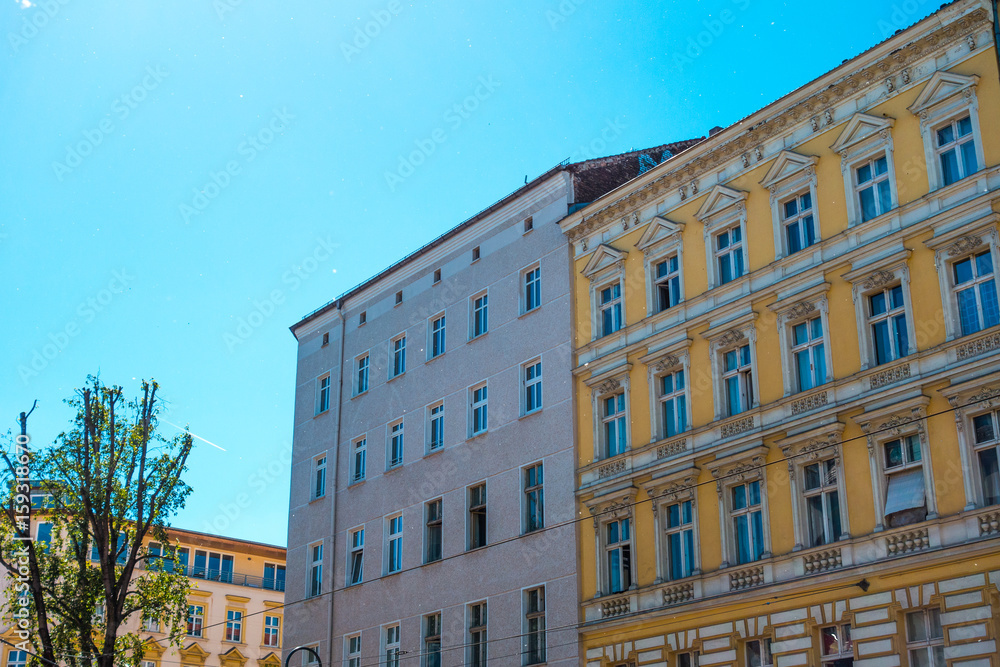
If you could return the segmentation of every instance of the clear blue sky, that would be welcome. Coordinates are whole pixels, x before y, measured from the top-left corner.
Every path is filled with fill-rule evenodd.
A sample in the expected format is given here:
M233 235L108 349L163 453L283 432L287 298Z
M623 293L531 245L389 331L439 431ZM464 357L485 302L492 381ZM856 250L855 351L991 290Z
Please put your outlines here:
M704 135L713 125L727 126L935 10L937 3L845 0L837 4L759 0L662 1L514 0L502 3L321 2L232 0L180 2L5 0L0 5L0 273L3 325L0 394L4 432L37 397L31 430L36 442L50 442L72 416L62 401L93 372L136 393L139 378L156 378L170 402L167 418L226 450L198 441L186 479L196 490L174 525L284 545L296 349L288 327L304 315L566 158L582 159Z

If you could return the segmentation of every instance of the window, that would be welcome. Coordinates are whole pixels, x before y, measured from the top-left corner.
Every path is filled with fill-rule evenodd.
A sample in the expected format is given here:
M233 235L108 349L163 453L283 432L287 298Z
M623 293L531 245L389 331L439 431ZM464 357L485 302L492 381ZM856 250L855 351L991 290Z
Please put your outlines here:
M317 414L325 412L330 408L330 375L328 374L320 378L319 377L318 385Z
M269 590L284 591L285 579L285 566L271 563L265 563L263 572L264 572L262 587Z
M620 330L623 326L621 289L621 283L619 282L602 288L599 293L600 326L601 336L605 336Z
M523 285L524 289L523 294L523 312L529 312L540 306L541 288L540 267L536 267L524 272Z
M472 317L471 338L475 338L488 332L489 327L488 316L488 294L484 293L473 298Z
M363 582L364 572L364 553L365 529L362 527L351 531L349 547L350 551L349 556L350 569L348 575L348 585L356 585Z
M961 118L950 122L935 131L936 151L941 172L942 183L945 187L979 171L971 117L966 115Z
M723 381L725 393L726 416L734 416L747 410L754 405L753 371L750 347L748 343L733 349L723 352Z
M357 359L357 370L356 374L357 378L356 395L366 392L369 387L369 355L365 354Z
M829 459L803 466L803 492L805 503L808 546L818 546L831 543L838 540L842 534L837 459Z
M827 378L825 350L822 319L819 315L805 321L793 324L791 328L792 338L792 346L791 351L794 361L796 388L800 392L809 390L825 383Z
M280 644L280 629L281 617L273 615L265 615L264 620L264 630L263 645L269 647L278 647Z
M359 634L348 636L346 641L347 667L361 667L361 635Z
M967 257L952 263L953 288L957 303L958 315L962 335L969 335L1000 323L1000 307L998 303L995 283L993 262L990 249Z
M1000 441L997 436L1000 431L997 427L998 422L996 413L990 413L973 417L973 431L975 452L979 467L979 481L981 488L981 497L983 506L994 505L1000 503Z
M719 278L719 285L723 285L740 277L744 274L746 265L743 247L742 226L738 224L722 232L715 236L715 253Z
M402 335L391 342L391 355L392 359L390 379L397 377L406 372L406 336Z
M48 522L43 522L38 524L35 540L36 542L44 544L44 552L48 553L51 545L52 537L52 528L53 524Z
M324 332L324 333L322 337L322 346L324 347L328 345L329 343L329 332Z
M681 302L680 285L680 273L679 256L674 254L655 264L655 295L657 312L661 312L674 306Z
M308 597L314 597L320 595L322 591L323 543L321 542L311 546L309 551L311 559L309 569Z
M7 667L26 667L27 663L27 651L21 650L9 650L7 658Z
M523 470L524 483L524 510L525 514L524 525L524 532L530 532L544 528L544 512L543 463L539 462Z
M205 614L205 610L204 606L198 605L189 605L188 609L186 625L186 635L194 637L202 637Z
M403 518L401 514L387 519L387 537L386 570L387 574L392 574L401 570L403 529Z
M764 536L760 481L756 480L730 487L730 516L733 528L736 562L743 565L760 559L764 552Z
M232 583L233 575L234 557L231 555L196 550L194 557L194 567L190 576L212 580Z
M522 370L524 397L524 415L533 412L542 408L542 363L540 359L528 363L522 366Z
M867 296L868 319L873 345L875 366L894 361L907 355L909 347L903 290L902 285L897 285Z
M391 425L387 460L388 460L387 470L388 469L401 465L403 461L403 421Z
M674 372L658 377L658 381L660 390L658 398L660 415L662 422L662 437L666 438L675 436L687 430L687 413L685 375L683 369L679 369Z
M395 305L400 305L403 301L403 293L401 290L396 292L395 297Z
M471 435L475 436L485 432L488 428L487 386L484 384L480 386L473 388L471 392Z
M797 252L814 244L817 239L817 235L812 206L812 197L810 192L806 192L782 203L781 212L784 237L788 255Z
M690 651L688 652L678 653L676 657L676 663L677 667L699 667L699 651Z
M441 281L442 273L440 268L434 270L433 275L433 284L436 284Z
M666 506L665 510L667 565L667 573L670 580L677 580L691 576L694 568L694 546L693 513L692 501L686 500Z
M468 488L469 513L468 536L469 550L481 548L487 544L487 491L485 482Z
M480 248L481 247L477 246L472 249L472 262L478 261L479 260L481 255Z
M400 643L400 630L399 625L394 625L386 628L385 633L385 663L386 667L399 667Z
M431 326L430 358L436 358L445 352L445 333L445 315L443 314L433 320Z
M923 521L927 515L921 445L918 435L909 435L882 443L883 463L886 479L886 498L884 514L889 527L901 526Z
M104 624L106 616L106 608L104 602L98 602L95 606L93 617L94 624Z
M143 619L142 624L143 630L147 632L160 633L160 622L158 618L152 617L148 617Z
M226 632L225 637L227 641L238 643L242 641L243 612L239 610L235 610L227 609Z
M424 563L429 563L441 560L443 547L442 542L443 538L442 503L441 498L425 503Z
M314 459L314 476L313 499L321 498L325 495L326 477L326 465L327 459L326 454Z
M444 447L444 402L430 406L428 409L428 439L427 448L429 452L435 451Z
M352 483L364 480L366 476L366 446L367 442L366 438L361 438L353 443L353 454L351 464L351 477Z
M853 644L851 638L851 626L846 624L822 628L820 632L820 646L822 667L847 667L853 664Z
M526 590L524 603L525 615L524 664L530 665L546 662L546 644L545 591L544 586Z
M909 664L913 667L945 667L943 636L939 610L934 608L911 612L906 614L906 628L907 650L909 657Z
M366 311L362 311L359 315L359 326L363 325L366 323L367 319L366 315Z
M625 393L618 393L602 399L603 407L602 417L604 442L604 458L609 458L625 452L627 445L627 433L625 407Z
M859 165L855 165L853 169L855 176L855 191L861 214L861 221L865 222L885 213L892 209L892 197L888 169L887 156L884 154L865 161Z
M767 638L763 639L751 640L747 642L745 647L746 659L746 667L774 667L775 662L771 652L771 639Z
M524 220L523 227L524 233L532 231L533 227L533 218L530 216Z
M436 613L425 616L423 620L424 631L423 648L423 658L422 663L424 667L441 667L441 617L440 613Z
M469 635L468 639L469 651L468 664L472 667L487 667L487 648L488 644L487 631L487 603L485 602L469 605Z
M631 551L630 520L626 518L609 522L604 525L605 545L605 564L607 576L607 582L606 589L607 593L620 593L629 589L632 584Z

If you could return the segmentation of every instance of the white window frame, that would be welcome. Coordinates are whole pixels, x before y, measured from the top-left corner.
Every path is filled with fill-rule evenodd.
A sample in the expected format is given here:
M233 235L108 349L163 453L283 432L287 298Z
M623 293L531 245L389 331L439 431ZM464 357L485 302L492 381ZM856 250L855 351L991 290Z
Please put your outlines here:
M307 545L307 568L308 576L306 579L306 597L309 598L317 597L323 594L323 577L324 543L323 539ZM318 588L314 584L318 578ZM319 550L317 559L317 546Z
M424 502L423 523L423 563L426 564L437 562L443 559L444 553L443 498L440 497ZM432 530L438 530L440 544L439 549L440 551L436 558L431 558L430 549L431 542L430 537ZM432 517L431 510L436 504L437 508L437 515Z
M389 355L388 370L389 374L388 379L391 380L405 374L406 370L406 335L405 332L390 339L389 344Z
M759 393L757 388L758 376L754 355L754 347L749 341L743 340L736 344L719 350L717 354L720 371L719 380L721 394L722 408L720 418L730 418L746 413L759 405ZM730 378L737 378L740 392L739 411L730 412L730 403L728 389ZM735 351L737 360L734 368L727 370L725 359L726 355ZM742 352L745 347L749 356L749 361L745 363Z
M442 450L444 447L444 433L445 405L443 399L429 405L425 408L426 416L426 446L425 455ZM435 434L437 437L437 442L435 439Z
M677 307L683 300L682 276L683 272L681 262L680 249L659 257L650 264L651 268L650 275L652 294L653 310L650 314L660 313ZM663 276L658 276L658 267L662 264L669 262L676 259L677 267L673 270L668 268L668 272ZM663 308L661 296L664 289L669 296L668 300L673 302ZM676 280L676 295L671 285ZM676 296L676 301L672 298Z
M747 194L722 185L716 185L709 193L695 217L702 222L706 254L708 290L723 286L719 258L731 250L717 251L718 236L738 227L741 235L740 245L743 261L743 273L724 284L733 285L739 284L751 273L750 258L748 248L747 212L746 205Z
M536 263L520 271L520 286L521 306L520 313L523 315L535 311L541 307L541 289L542 285L541 280L540 263ZM534 305L530 305L529 295L533 292L535 300ZM535 278L529 281L529 276L535 272Z
M383 575L388 576L402 571L403 541L404 533L403 514L398 512L384 517L384 538ZM394 549L397 557L395 564L392 558Z
M606 443L604 401L613 395L624 394L624 410L623 415L625 422L626 441L621 453L631 451L631 424L630 385L629 376L627 371L616 370L609 374L603 374L586 382L591 388L592 411L593 419L593 461L605 460Z
M403 466L405 459L405 439L404 420L401 418L392 422L387 425L386 453L386 471ZM398 460L393 458L393 451L398 437L399 455Z
M468 390L468 436L470 439L489 432L489 411L488 407L489 399L489 393L488 382L485 381L472 386ZM478 419L477 411L482 411L481 428L476 430L475 425ZM477 399L477 395L480 390L484 391L481 398Z
M691 465L661 477L644 486L650 498L654 498L652 508L654 519L654 543L656 558L656 584L679 581L701 574L701 554L699 512L696 492L698 471ZM669 534L681 534L689 530L692 535L692 547L689 566L689 574L678 579L672 578L670 558ZM669 508L674 505L682 505L690 502L691 514L691 522L674 528L669 527Z
M540 460L522 467L520 472L521 484L522 525L521 534L528 534L545 528L544 473L544 461ZM538 509L534 514L540 519L536 525L532 525L533 514L531 509L533 504ZM528 474L532 471L536 471L533 484L529 484Z
M913 355L917 350L912 304L910 292L910 277L907 262L910 253L906 250L876 264L865 264L842 276L852 284L852 294L855 310L862 370L878 367L870 311L870 298L876 294L890 290L899 285L902 289L908 348L902 351L902 356L890 362L880 365L888 367L892 363L905 362L906 357ZM891 309L887 300L887 312Z
M716 481L719 513L722 560L721 568L732 566L744 566L763 561L771 557L772 553L767 474L765 462L767 447L759 446L752 449L725 456L712 462L710 470ZM762 524L762 534L761 555L757 560L744 564L738 564L737 543L733 520L735 513L744 511L732 509L732 489L737 486L750 484L758 481L760 493L760 509ZM747 508L750 507L748 496Z
M765 177L760 184L769 191L769 200L772 213L772 226L774 234L775 254L776 261L795 254L804 253L821 243L821 239L817 192L818 178L815 167L820 158L802 155L789 151L782 151L769 169ZM790 252L786 230L790 220L785 219L784 205L794 197L798 202L805 193L810 195L812 205L810 210L813 220L814 244L805 246L795 253ZM801 212L795 219L801 220Z
M489 608L488 599L466 604L467 647L465 664L471 667L487 667L489 660L488 638L489 634ZM482 610L477 619L476 608ZM481 649L481 655L476 655L477 647Z
M690 358L688 353L669 353L647 364L650 390L651 442L681 437L691 429L692 420L690 386ZM681 397L685 400L683 412L684 428L673 435L667 435L667 426L664 416L664 404L669 400L675 401ZM678 390L674 381L674 389L668 396L662 393L663 378L672 375L676 376L679 372L683 374L683 389Z
M852 628L850 623L836 623L838 624L828 625L819 628L819 648L821 663L821 667L828 667L843 659L853 659L854 657ZM823 646L822 639L824 631L828 630L831 628L840 633L838 644L838 654L823 655ZM843 636L850 635L846 648L843 644Z
M946 663L943 655L945 643L944 638L944 631L940 618L942 614L938 607L926 607L922 608L904 611L904 632L906 651L910 666L918 664L913 658L915 653L923 653L933 667L945 667ZM910 639L910 618L920 614L924 632L926 636L922 639ZM941 634L932 638L934 624L931 618L937 615L937 628ZM939 662L935 656L935 649L939 649L942 654Z
M435 359L445 354L447 342L446 329L446 313L443 311L431 317L428 321L428 333L427 360ZM435 348L438 338L438 334L440 334L440 348L435 354ZM440 327L437 326L440 321Z
M482 548L490 544L489 537L489 491L486 479L466 487L465 500L466 532L466 551L470 551ZM478 507L482 507L482 513L485 517L484 528L485 533L482 537L483 543L481 544L473 545L473 539L475 528L475 522L473 519L473 513L478 514ZM472 505L472 490L481 486L483 488L484 502L476 505Z
M748 667L775 667L776 663L772 650L773 640L769 637L756 637L748 640L744 643L744 664ZM758 655L760 655L760 663L756 665L751 664L751 655L750 650L752 644L758 644ZM769 658L771 659L765 662Z
M685 299L684 291L685 287L684 254L681 234L686 224L671 221L656 215L647 227L636 246L643 254L644 273L647 287L646 300L646 312L648 317L667 311L679 312L678 306L684 303ZM660 310L656 266L667 259L676 255L678 264L678 284L679 300L666 310Z
M489 290L485 289L473 295L469 298L469 341L474 340L487 334L490 330L489 321ZM483 312L483 330L477 331L477 316L479 312ZM481 304L477 306L480 299L484 300Z
M619 332L627 327L625 264L627 253L602 243L595 250L582 273L589 281L591 312L591 340L594 341ZM602 327L603 315L601 293L604 289L616 284L619 285L621 294L618 302L620 306L620 327L614 332L605 335Z
M876 220L899 209L899 191L894 162L894 152L892 132L895 120L888 117L877 117L857 112L847 123L831 149L840 155L842 172L847 202L848 226L850 228ZM856 172L858 167L884 156L886 158L888 179L891 199L891 207L870 220L863 222L859 193L863 188L858 187L856 181Z
M387 667L399 667L401 650L401 623L397 622L385 625L381 627L381 639L382 653L385 659L379 663L383 664Z
M311 500L316 500L325 497L326 493L327 471L327 453L325 452L313 458L312 493Z
M996 276L1000 265L1000 235L994 222L973 228L959 227L948 232L939 234L924 243L935 252L935 266L937 270L941 290L947 342L966 336L962 332L956 294L957 287L954 283L954 264L989 249L991 255L998 294L1000 298L1000 276ZM972 337L983 333L984 329L967 336Z
M358 396L365 393L369 390L371 377L370 368L371 364L369 350L355 357L354 378L354 383L355 387L354 396Z
M351 440L350 465L350 484L353 484L365 481L367 469L367 437L365 436Z
M598 339L615 334L625 328L624 311L625 307L624 296L624 281L616 280L607 283L597 288L597 313ZM617 327L606 331L603 325L606 310L617 311ZM608 290L612 291L609 299L605 302L603 293ZM616 319L612 315L612 328ZM614 293L615 288L619 289L616 297Z
M620 515L603 516L599 524L599 538L601 545L601 557L599 567L602 571L600 579L603 584L602 595L621 595L626 594L637 587L636 572L635 527L631 511ZM613 573L610 561L614 551L619 551L618 576L623 588L617 591L612 590ZM616 543L609 543L608 538L609 529L614 524L618 524L619 538ZM623 527L628 529L628 538L621 537L623 531ZM625 587L626 577L629 583ZM625 563L626 552L628 563Z
M329 411L331 403L332 383L332 374L328 372L317 378L316 410L315 415L320 415Z
M726 388L724 378L725 360L724 355L728 352L739 349L744 345L749 345L750 361L750 387L754 400L739 413L744 415L760 407L760 398L758 364L756 349L757 332L752 320L746 324L741 317L740 320L732 324L732 328L724 331L717 330L704 333L710 343L710 357L712 366L713 388L716 421L728 419L736 415L729 415Z
M188 603L188 612L185 618L185 636L201 638L204 638L205 621L207 613L207 606L203 603ZM190 618L196 620L200 619L200 623L193 622ZM191 629L197 629L193 633ZM199 612L192 610L200 610L200 614Z
M544 405L543 398L543 380L542 357L537 357L521 365L521 415L525 416L542 410ZM537 394L534 399L535 405L530 405L532 398ZM529 378L530 372L537 372L533 377Z
M233 608L226 608L225 641L233 643L245 643L243 640L244 635L243 631L245 610Z
M833 459L838 471L836 482L841 528L841 533L822 546L824 547L835 542L850 539L849 511L844 475L842 442L843 427L839 425L835 428L826 427L807 431L777 442L789 464L789 487L795 544L792 552L813 548L809 543L809 533L805 476L807 466Z
M823 283L816 288L797 294L793 298L798 299L794 303L780 302L770 307L776 312L782 361L784 397L820 390L834 380L829 319L829 305L825 292L828 284ZM823 345L824 374L820 383L807 389L799 389L800 381L796 355L798 351L808 350L812 356L817 345ZM803 344L795 345L794 327L809 322L820 317L822 340L811 339ZM808 333L811 337L811 326Z
M362 638L361 632L344 636L344 655L346 656L345 667L361 667L361 657L362 648L361 644Z
M347 540L346 581L346 586L348 587L364 583L365 524L363 524L348 530ZM354 574L354 563L356 555L360 560L360 577L355 581Z
M262 645L271 648L278 648L281 644L281 634L282 616L277 614L265 614L263 622L263 634ZM274 635L274 642L269 644L268 639L270 635ZM277 620L277 624L268 624L269 619L273 619ZM268 631L274 629L273 633Z

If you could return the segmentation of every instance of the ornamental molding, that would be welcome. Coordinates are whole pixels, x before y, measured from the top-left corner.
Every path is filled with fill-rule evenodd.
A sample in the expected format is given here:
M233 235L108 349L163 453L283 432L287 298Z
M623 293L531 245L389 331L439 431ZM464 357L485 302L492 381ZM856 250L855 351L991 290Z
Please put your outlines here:
M790 405L792 415L798 415L824 406L828 404L828 395L826 391L822 391L793 401Z
M672 354L667 354L652 364L651 369L657 373L662 373L681 366L682 360L678 355Z
M622 385L618 379L614 378L611 378L601 383L597 388L596 391L598 395L603 395L612 393L618 390Z
M726 438L741 434L753 430L754 426L754 419L752 415L747 417L728 422L721 426L721 437Z
M984 244L983 239L978 236L966 235L961 237L948 247L946 251L948 255L952 257L969 253Z
M636 245L637 249L646 254L652 251L662 242L675 239L680 241L680 233L684 231L685 223L675 222L659 216L655 216L647 227L640 240Z
M790 471L794 469L795 465L805 461L816 461L825 456L830 455L839 463L841 451L840 446L840 431L829 432L825 437L813 437L803 443L783 446L782 452L788 461L788 467Z
M877 389L911 378L911 367L909 363L904 364L888 369L878 371L868 376L869 382L871 389Z
M813 156L805 156L792 151L784 150L777 157L760 184L764 188L769 189L773 195L781 182L804 172L808 175L815 174L815 166L820 158Z
M975 75L967 76L939 70L932 75L914 102L909 108L910 112L916 115L920 115L934 105L952 98L960 94L967 97L973 93L981 78Z
M717 484L717 490L721 493L722 487L750 480L761 479L766 462L763 454L757 454L747 459L717 467L710 471Z
M610 497L600 496L589 501L588 509L593 518L595 528L603 521L607 521L632 517L637 489L630 486L627 491L614 494Z
M883 287L895 281L896 279L895 273L884 270L877 270L862 281L860 283L861 288L866 291Z
M961 361L990 352L1000 349L1000 332L996 332L988 336L964 343L960 345L956 348L956 355L958 360Z
M603 479L613 477L619 474L626 472L627 468L627 460L623 458L602 466L598 468L598 479Z
M617 271L623 270L625 259L628 253L617 249L609 245L601 243L595 251L585 267L582 271L583 275L592 281L596 280L608 269L612 267Z
M687 438L682 438L664 444L657 447L656 452L656 456L657 460L671 457L682 453L687 450Z
M732 329L727 331L714 341L716 346L717 347L722 348L737 344L745 339L746 335L743 330L737 329Z
M649 196L660 196L671 190L680 189L682 185L697 177L703 177L717 170L722 163L738 158L761 142L802 122L811 122L813 130L819 132L824 121L829 125L832 120L832 107L848 99L858 96L871 87L878 86L889 76L899 75L904 85L911 83L913 64L937 51L948 48L957 36L974 32L984 26L991 25L991 16L986 8L979 8L965 16L923 37L894 50L868 66L848 74L799 102L789 106L764 122L759 123L698 157L681 161L655 180L592 213L567 233L571 241L577 241L643 205Z

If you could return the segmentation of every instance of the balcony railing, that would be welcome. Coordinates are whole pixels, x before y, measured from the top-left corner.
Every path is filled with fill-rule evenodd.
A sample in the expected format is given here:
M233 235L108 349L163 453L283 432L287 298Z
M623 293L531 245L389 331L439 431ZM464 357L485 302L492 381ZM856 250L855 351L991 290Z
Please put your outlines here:
M173 569L192 578L225 583L253 588L283 592L285 583L283 579L279 579L272 577L264 577L253 575L235 573L231 571L190 566L178 566Z

